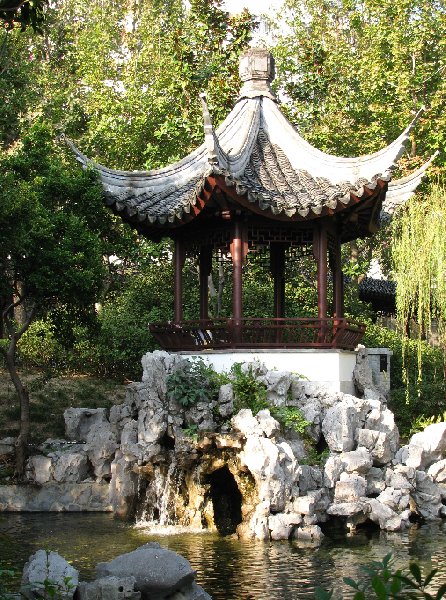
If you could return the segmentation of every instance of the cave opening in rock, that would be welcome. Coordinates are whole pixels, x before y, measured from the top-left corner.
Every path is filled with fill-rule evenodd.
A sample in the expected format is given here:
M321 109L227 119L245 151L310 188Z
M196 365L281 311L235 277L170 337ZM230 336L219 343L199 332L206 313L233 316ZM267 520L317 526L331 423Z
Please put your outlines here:
M207 481L210 485L210 494L213 506L214 514L214 523L219 533L226 536L235 532L238 524L242 522L241 506L242 504L242 495L232 474L226 465L207 476Z

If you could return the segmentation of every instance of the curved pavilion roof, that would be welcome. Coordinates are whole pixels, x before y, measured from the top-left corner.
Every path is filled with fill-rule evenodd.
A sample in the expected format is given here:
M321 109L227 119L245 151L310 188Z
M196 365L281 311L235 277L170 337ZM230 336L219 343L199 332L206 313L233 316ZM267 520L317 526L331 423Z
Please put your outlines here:
M373 154L351 158L338 157L322 152L304 140L281 112L269 85L275 75L272 56L262 49L251 49L242 57L240 71L244 84L234 108L220 126L214 131L204 97L202 98L205 130L205 142L181 161L161 169L146 171L127 171L113 170L91 161L69 142L79 161L85 166L91 166L97 170L105 190L106 202L128 222L143 230L164 229L180 226L197 216L206 204L209 194L202 194L211 178L218 178L232 198L243 200L246 208L269 217L284 220L308 220L342 211L373 196L380 204L387 184L387 208L384 200L384 212L390 212L412 194L425 173L430 161L408 178L391 182L391 174L404 151L405 145L421 111L395 141L383 149Z

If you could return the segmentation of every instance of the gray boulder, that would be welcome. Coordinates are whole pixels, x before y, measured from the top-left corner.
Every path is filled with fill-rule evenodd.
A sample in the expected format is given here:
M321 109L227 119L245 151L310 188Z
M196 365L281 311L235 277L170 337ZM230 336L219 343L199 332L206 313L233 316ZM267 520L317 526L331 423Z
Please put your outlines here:
M133 551L122 555L106 563L98 563L96 570L98 578L112 576L120 578L125 577L134 577L136 590L141 591L141 600L161 600L172 597L177 592L188 586L194 581L195 573L190 564L187 560L174 552L163 548L158 543L149 543Z
M135 583L136 581L134 577L128 577L120 578L112 576L98 579L92 582L81 582L78 587L77 600L140 600L142 594L138 591L135 591Z
M81 408L69 408L64 411L65 429L66 436L69 440L86 442L90 430L100 424L108 422L106 409L102 408L95 409Z
M342 452L354 450L355 445L355 434L359 424L358 413L354 406L344 403L340 403L328 409L322 423L322 431L331 452Z
M406 460L407 465L416 469L424 470L434 463L442 459L446 453L446 423L442 422L429 425L424 431L413 435L409 442L408 451L408 456Z
M428 470L428 474L432 477L435 482L440 483L446 483L446 459L444 459L434 463L430 466Z
M334 501L337 503L355 503L359 501L361 497L365 496L367 484L365 478L359 475L344 473L341 474L340 480L336 483Z
M45 585L55 591L55 596L61 600L72 600L79 581L79 572L73 567L61 556L54 552L47 552L44 550L38 550L29 560L25 565L23 571L21 593L24 597L30 600L49 597L45 595Z

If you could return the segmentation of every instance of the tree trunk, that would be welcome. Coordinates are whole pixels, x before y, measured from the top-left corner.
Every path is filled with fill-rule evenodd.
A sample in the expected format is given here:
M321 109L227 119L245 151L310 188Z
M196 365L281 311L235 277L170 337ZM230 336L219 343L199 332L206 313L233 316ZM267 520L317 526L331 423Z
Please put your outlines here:
M6 362L9 374L16 390L20 403L20 432L15 444L16 448L16 461L15 474L18 479L22 479L24 474L30 433L30 403L28 391L22 382L18 374L15 363L15 340L11 340L11 344L6 353Z
M14 331L14 327L10 317L17 305L13 303L3 312L2 319L9 334L9 346L2 350L10 376L18 396L21 410L19 435L15 443L16 451L16 458L15 475L19 480L23 478L25 470L25 464L27 456L30 433L30 402L28 390L21 380L17 370L15 361L17 344L21 337L28 330L34 315L34 306L30 311L27 316L25 323L18 331Z

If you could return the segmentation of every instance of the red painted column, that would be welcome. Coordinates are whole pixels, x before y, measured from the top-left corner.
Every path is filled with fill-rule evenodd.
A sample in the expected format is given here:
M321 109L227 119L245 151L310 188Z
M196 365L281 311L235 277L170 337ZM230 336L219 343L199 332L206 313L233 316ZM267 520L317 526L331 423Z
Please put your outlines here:
M336 242L336 247L334 259L335 267L333 276L334 292L334 316L338 319L344 318L344 298L342 265L341 254L341 243L339 237L337 237Z
M324 226L322 224L315 239L316 246L317 274L318 311L318 318L326 318L328 309L327 302L327 232Z
M183 320L183 269L185 258L184 246L181 239L176 239L174 249L174 320L177 324Z
M207 320L209 317L209 290L208 279L212 269L212 246L204 246L200 248L199 265L200 295L200 320Z
M244 255L244 248L242 224L238 219L233 224L232 241L230 247L230 251L232 259L233 271L232 309L232 314L234 326L234 342L240 341L241 335L241 320L243 316L242 283L242 271Z

